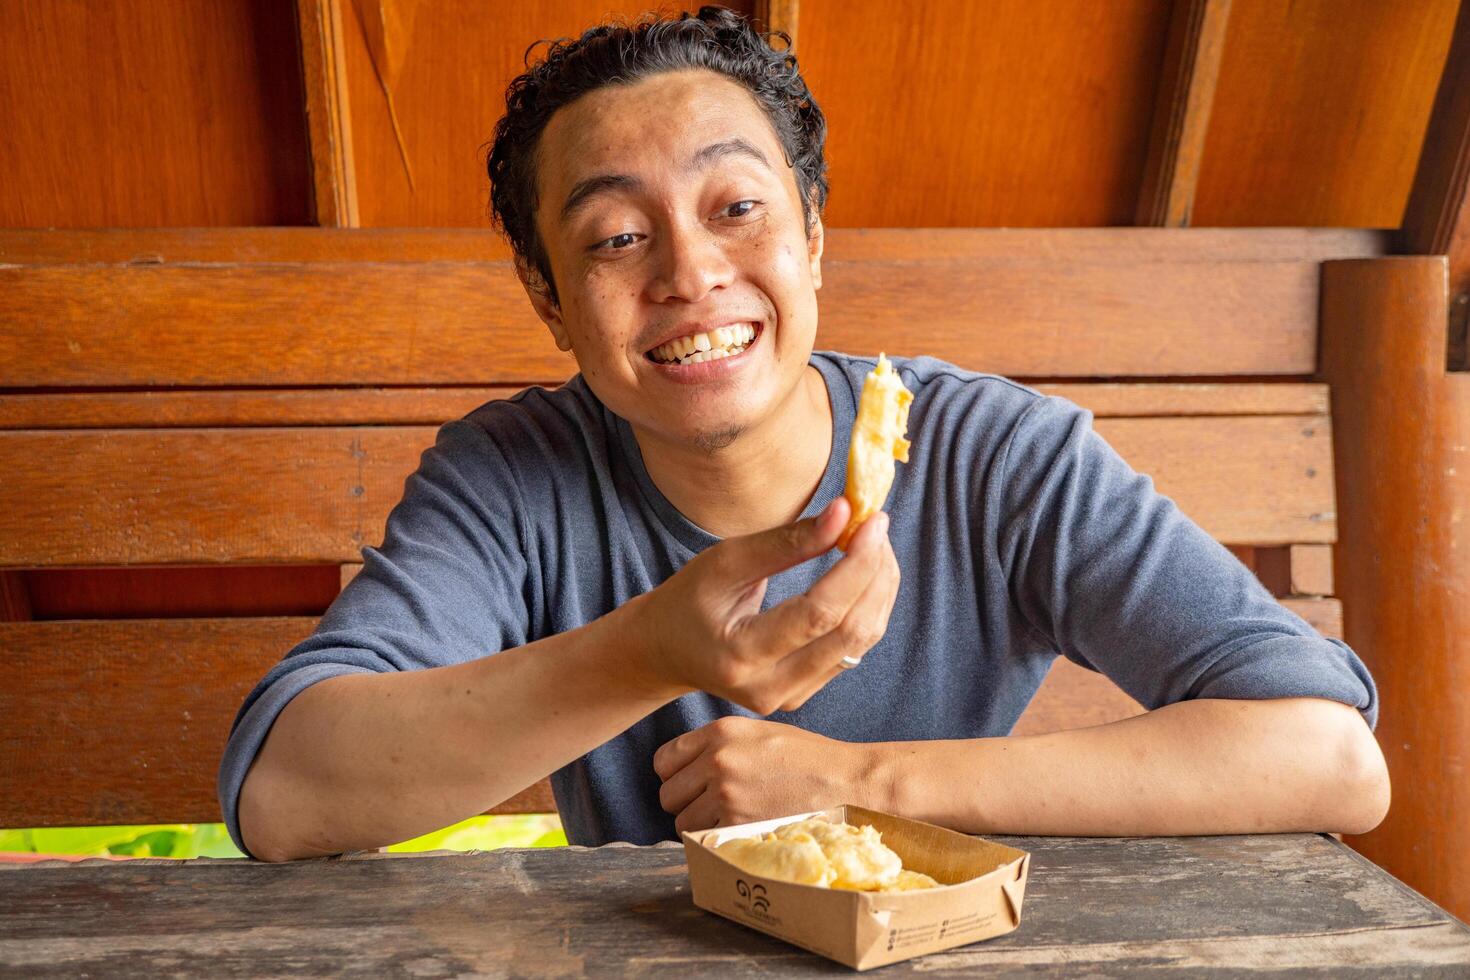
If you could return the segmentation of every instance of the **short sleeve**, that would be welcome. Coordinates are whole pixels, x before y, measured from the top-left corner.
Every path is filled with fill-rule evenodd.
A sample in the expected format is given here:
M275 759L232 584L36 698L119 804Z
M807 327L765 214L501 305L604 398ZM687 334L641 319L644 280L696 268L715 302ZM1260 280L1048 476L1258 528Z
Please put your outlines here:
M312 635L287 652L248 695L236 716L217 777L220 805L232 840L245 851L238 824L238 799L243 781L277 716L290 700L314 683L342 674L422 669L464 662L529 642L530 617L525 586L527 570L519 493L509 467L490 436L476 423L461 419L440 427L434 446L424 451L417 470L406 479L403 497L388 516L381 548L363 547L363 568L332 603Z
M1017 609L1030 626L1070 660L1106 675L1147 708L1195 698L1258 699L1310 696L1336 700L1357 708L1371 728L1376 726L1379 699L1367 667L1346 643L1325 637L1276 601L1245 566L1154 488L1151 478L1136 472L1093 430L1090 413L1060 398L1037 398L1014 426L1002 462L1000 557Z

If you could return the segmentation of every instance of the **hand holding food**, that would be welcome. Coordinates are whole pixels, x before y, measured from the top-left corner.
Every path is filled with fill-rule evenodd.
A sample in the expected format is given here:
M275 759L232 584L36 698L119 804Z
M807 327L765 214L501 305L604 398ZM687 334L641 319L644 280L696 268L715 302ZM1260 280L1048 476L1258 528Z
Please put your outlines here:
M887 516L875 517L852 540L850 549L809 590L761 612L768 576L830 551L848 521L850 505L839 497L818 517L748 535L728 538L705 549L659 586L630 601L618 610L637 655L632 666L638 684L652 695L667 697L702 689L764 715L797 708L836 675L843 657L860 658L884 633L897 591L898 565L886 536Z
M852 515L836 545L845 551L857 528L875 512L883 508L895 476L895 460L907 462L911 443L905 438L909 409L914 397L881 352L874 370L866 376L850 444L846 496L852 505Z

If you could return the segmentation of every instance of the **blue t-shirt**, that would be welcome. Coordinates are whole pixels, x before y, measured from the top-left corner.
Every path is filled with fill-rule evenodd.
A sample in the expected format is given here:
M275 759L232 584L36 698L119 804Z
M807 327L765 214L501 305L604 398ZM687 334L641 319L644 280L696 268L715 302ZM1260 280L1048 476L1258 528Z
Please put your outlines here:
M978 738L1008 735L1059 654L1106 675L1148 709L1187 699L1316 696L1351 704L1376 726L1377 694L1369 672L1347 644L1324 637L1273 599L1254 575L1128 465L1092 429L1090 412L1009 381L921 357L891 360L914 397L910 412L911 460L899 466L886 509L902 582L886 633L857 670L841 673L798 710L769 716L836 739L862 741ZM530 388L442 426L388 519L382 545L363 548L364 568L328 609L314 634L291 650L250 693L237 716L219 771L219 797L231 837L243 848L236 809L244 776L282 707L309 685L336 674L409 670L461 663L582 626L661 583L717 538L682 515L652 483L629 425L603 406L579 375L557 389ZM584 845L676 839L673 816L661 810L652 755L666 741L723 716L751 712L703 692L682 696L552 775L552 786L569 841ZM803 517L816 516L844 490L850 433L870 359L817 351L810 358L826 382L833 418L831 459ZM765 608L806 590L841 557L834 551L770 578Z

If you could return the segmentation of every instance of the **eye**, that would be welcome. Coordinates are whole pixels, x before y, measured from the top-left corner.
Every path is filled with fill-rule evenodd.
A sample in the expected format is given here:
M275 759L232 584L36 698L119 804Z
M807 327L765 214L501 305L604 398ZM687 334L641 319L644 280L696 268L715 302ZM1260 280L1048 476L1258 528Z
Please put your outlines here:
M633 240L640 236L634 233L622 233L598 243L593 246L593 250L601 250L606 249L616 251L625 250L633 244ZM619 245L620 242L625 244Z
M726 207L722 213L729 217L745 217L755 210L762 203L757 200L744 200L735 202ZM741 208L746 205L749 205L737 214L728 213L733 209Z

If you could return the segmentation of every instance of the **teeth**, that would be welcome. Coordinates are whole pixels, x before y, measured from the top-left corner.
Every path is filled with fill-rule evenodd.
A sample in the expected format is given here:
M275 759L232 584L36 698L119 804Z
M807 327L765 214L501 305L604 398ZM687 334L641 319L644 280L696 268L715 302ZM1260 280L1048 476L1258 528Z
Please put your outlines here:
M757 330L748 323L728 326L675 339L653 350L652 356L657 360L669 363L691 364L735 355L744 350L755 338Z

